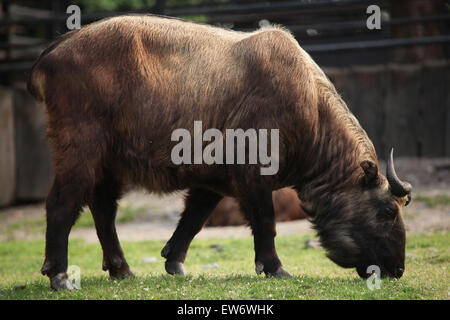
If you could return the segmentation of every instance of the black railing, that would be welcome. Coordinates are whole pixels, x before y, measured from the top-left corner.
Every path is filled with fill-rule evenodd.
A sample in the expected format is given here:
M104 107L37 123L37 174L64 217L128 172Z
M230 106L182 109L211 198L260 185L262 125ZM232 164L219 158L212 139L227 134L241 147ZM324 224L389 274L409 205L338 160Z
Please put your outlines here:
M252 30L257 29L261 20L267 20L271 23L281 24L290 29L305 50L313 54L322 54L355 51L355 56L359 50L379 50L400 47L435 45L449 45L450 35L445 32L443 34L423 37L392 38L391 28L405 25L438 23L447 26L450 20L450 13L444 12L430 16L403 18L392 18L387 15L382 16L382 30L369 30L366 26L366 9L368 5L377 4L383 9L385 13L389 13L391 2L387 0L340 0L290 1L230 1L226 3L215 1L204 1L197 6L168 7L165 0L157 0L155 7L130 11L84 12L81 17L83 25L103 18L132 13L153 13L200 20L207 23L226 26L236 30ZM0 73L28 70L37 55L56 35L66 32L65 22L68 16L64 11L69 1L47 0L49 9L20 7L9 1L3 1L3 13L0 19ZM24 40L18 41L11 36L16 29L46 27L45 38L35 39L31 42ZM361 60L360 64L366 63Z

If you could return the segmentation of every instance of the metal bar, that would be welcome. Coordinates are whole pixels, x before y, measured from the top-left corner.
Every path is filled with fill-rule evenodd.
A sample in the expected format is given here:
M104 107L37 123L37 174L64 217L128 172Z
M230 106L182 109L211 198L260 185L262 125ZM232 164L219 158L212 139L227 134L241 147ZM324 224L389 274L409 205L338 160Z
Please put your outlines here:
M5 63L0 63L0 73L10 72L12 71L19 72L30 71L31 68L34 62L7 62Z
M354 5L368 5L381 1L367 0L353 0L331 1L328 0L324 1L317 1L306 3L295 1L287 1L272 3L274 2L267 2L251 4L216 6L195 6L182 8L178 7L166 8L166 14L179 16L180 15L223 14L232 14L236 13L243 14L255 14L259 12L276 11L313 9L327 7L331 9L339 7Z
M43 24L57 22L63 22L67 19L67 15L56 15L52 17L42 18L24 18L0 19L0 26L18 25L27 24ZM435 16L410 18L403 18L388 20L384 20L381 24L386 25L410 24L417 23L429 23L433 22L446 21L450 20L450 15L439 15ZM300 31L312 28L319 29L334 29L339 28L343 29L360 27L361 25L365 25L365 22L355 21L351 21L349 22L342 22L326 24L314 24L289 26L291 28L295 28L295 31ZM82 16L82 22L90 22L104 18L127 14L138 14L143 12L137 11L131 11L127 12L110 12L86 14ZM257 18L257 15L252 17Z
M285 25L293 32L298 32L305 31L309 29L324 30L342 30L355 28L360 28L365 26L365 22L357 21L352 21L348 22L341 22L326 24L291 25ZM67 15L54 15L56 16L44 18L34 18L4 19L0 20L0 26L20 25L27 24L48 24L56 22L63 22L67 19ZM439 15L435 16L410 18L401 18L383 21L382 26L388 26L404 24L427 23L446 21L450 20L450 15ZM83 23L87 23L104 18L126 14L143 13L139 11L131 11L129 12L108 12L88 14L83 15L82 18ZM226 19L232 21L236 17L243 17L239 15L240 16L230 16ZM251 19L258 19L259 16L251 15ZM242 31L251 30L249 29L239 29Z
M372 4L373 0L351 0L333 1L328 0L324 1L317 1L310 3L303 3L294 1L270 2L247 4L241 4L221 6L193 6L184 8L176 7L165 7L165 14L171 16L207 15L237 15L249 14L254 15L259 13L279 11L287 12L293 10L304 10L324 8L328 10L332 10L338 7L344 7L353 5ZM38 24L45 23L62 22L67 19L67 15L63 14L56 14L52 17L28 18L4 19L0 20L0 26L16 24ZM82 21L92 21L108 17L129 14L149 13L154 8L144 8L146 9L118 12L109 11L83 14ZM381 2L379 0L374 2Z
M28 49L43 46L47 46L50 42L43 41L41 42L29 44L21 43L14 44L12 43L1 43L0 41L0 49L5 49L3 50L9 49L11 50Z
M323 24L299 25L290 25L286 27L291 31L296 32L306 31L309 29L314 29L318 31L331 30L359 29L366 26L366 20L362 21L351 21ZM388 20L382 20L381 25L383 27L387 26L408 24L423 23L430 23L450 20L450 15L438 15L434 16L411 18L400 18Z
M302 46L304 50L310 53L331 52L339 51L358 50L368 49L387 48L398 47L419 46L435 44L450 43L450 35L446 35L444 36L440 36L417 38L411 38L391 39L379 40L356 42L335 43L329 44L306 45Z

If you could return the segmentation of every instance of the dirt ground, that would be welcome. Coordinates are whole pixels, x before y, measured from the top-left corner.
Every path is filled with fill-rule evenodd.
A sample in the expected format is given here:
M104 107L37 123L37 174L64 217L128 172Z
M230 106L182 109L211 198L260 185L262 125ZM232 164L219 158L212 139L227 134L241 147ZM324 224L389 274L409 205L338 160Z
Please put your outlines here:
M413 200L403 213L407 230L410 233L440 230L450 231L450 203L444 203L431 206L422 201L414 200L417 196L432 198L441 195L450 196L450 159L418 159L398 158L396 162L397 173L403 179L410 182L414 187ZM151 239L168 240L174 230L183 207L183 192L162 196L150 194L141 190L135 190L126 194L120 201L121 206L144 208L144 212L130 222L118 224L117 229L120 239L128 241L137 241ZM35 232L26 227L30 221L40 221L44 224L44 203L37 203L0 209L0 240L12 239L44 239L43 231ZM249 228L245 226L231 226L229 227L211 227L205 228L196 236L200 238L248 237L252 235ZM277 234L286 234L312 232L311 225L307 220L297 220L297 221L277 223ZM71 231L71 238L82 238L90 242L98 242L94 228L78 228ZM16 226L24 221L28 222L24 228L16 228L11 232L12 226ZM381 169L384 173L385 163L381 162Z

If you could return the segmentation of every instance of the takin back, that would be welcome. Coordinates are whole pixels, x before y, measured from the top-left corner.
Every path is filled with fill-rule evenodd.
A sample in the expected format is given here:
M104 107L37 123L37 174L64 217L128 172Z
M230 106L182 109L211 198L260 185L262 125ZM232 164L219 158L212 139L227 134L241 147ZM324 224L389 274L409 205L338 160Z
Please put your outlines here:
M166 258L165 267L168 274L185 274L183 265L189 245L223 196L235 197L249 222L254 238L256 272L275 277L291 276L283 267L275 248L275 226L272 191L289 185L295 189L331 260L344 268L355 268L361 277L366 278L369 265L378 265L383 276L400 278L404 271L405 249L405 230L400 210L410 201L411 185L396 176L391 152L385 176L380 173L375 149L367 135L322 71L287 31L275 26L248 33L238 32L167 17L132 15L106 19L62 35L43 52L33 67L28 84L29 92L39 101L44 101L47 109L47 136L51 148L55 179L46 201L47 222L45 259L41 272L49 277L52 289L74 289L66 274L69 233L83 206L89 205L103 251L103 269L113 277L133 276L119 243L114 222L119 198L126 185L142 186L151 192L165 193L187 189L185 208L175 231L160 254ZM202 121L203 129L214 128L224 133L227 129L279 129L279 169L275 175L260 175L261 164L174 164L170 154L176 142L170 138L174 129L183 128L192 133L195 121Z

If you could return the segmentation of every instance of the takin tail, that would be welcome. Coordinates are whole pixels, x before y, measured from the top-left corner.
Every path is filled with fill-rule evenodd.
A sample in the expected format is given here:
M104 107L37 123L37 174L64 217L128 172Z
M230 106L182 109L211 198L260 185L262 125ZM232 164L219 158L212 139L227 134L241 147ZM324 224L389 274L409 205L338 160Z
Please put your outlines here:
M33 66L31 70L31 72L27 82L27 88L29 93L34 97L36 101L40 102L44 101L44 94L43 85L44 83L43 78L43 74L39 73L39 78L35 69L35 68L37 64L41 58L41 56L40 56Z
M27 88L29 92L36 100L36 101L41 102L45 100L45 67L43 67L42 62L43 58L45 57L52 51L60 44L64 41L69 38L75 33L80 30L73 30L59 37L48 46L40 55L33 65L27 82Z

